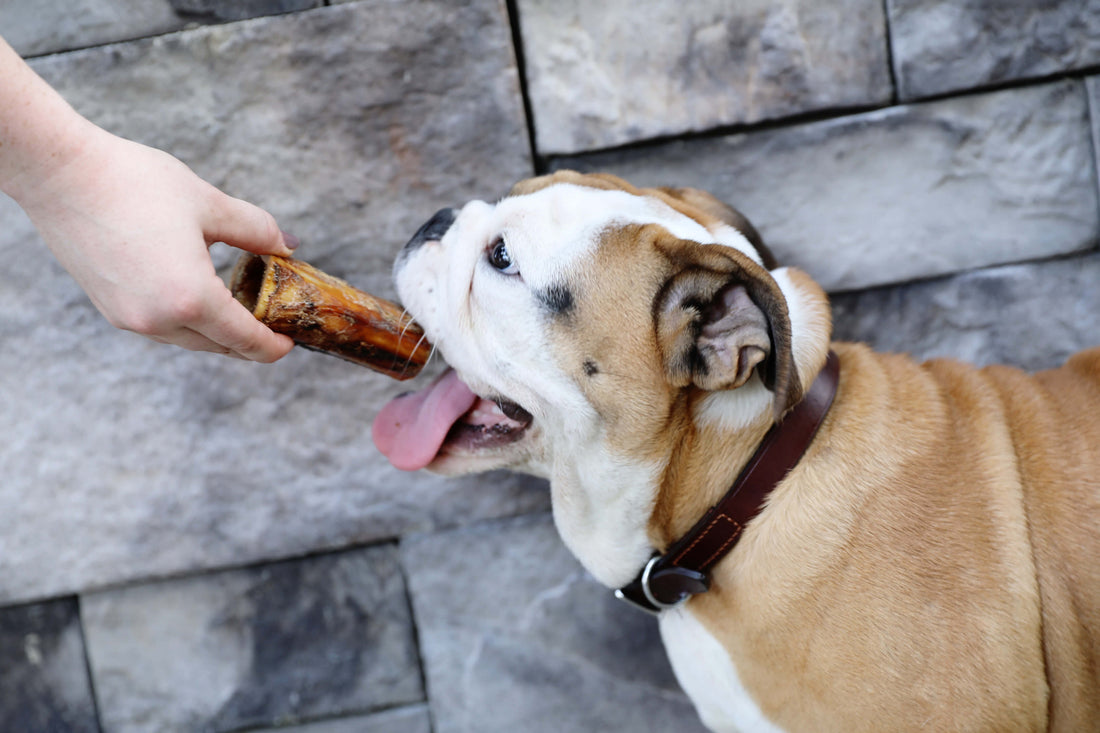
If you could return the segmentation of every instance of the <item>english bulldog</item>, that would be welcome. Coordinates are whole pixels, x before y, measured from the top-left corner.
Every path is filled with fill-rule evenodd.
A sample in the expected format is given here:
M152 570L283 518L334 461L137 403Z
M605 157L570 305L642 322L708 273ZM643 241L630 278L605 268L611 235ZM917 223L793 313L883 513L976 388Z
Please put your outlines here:
M373 427L375 443L397 468L456 474L506 467L549 478L556 526L565 544L596 579L659 615L660 632L677 677L706 726L716 731L1100 731L1100 348L1079 353L1060 368L1031 376L1006 366L980 369L945 359L922 363L848 343L833 343L827 295L804 271L778 266L744 216L705 193L691 189L638 189L615 177L561 172L521 182L495 205L478 201L435 215L398 255L394 273L399 297L451 368L421 393L400 397L381 411ZM753 472L765 477L739 497L730 498Z

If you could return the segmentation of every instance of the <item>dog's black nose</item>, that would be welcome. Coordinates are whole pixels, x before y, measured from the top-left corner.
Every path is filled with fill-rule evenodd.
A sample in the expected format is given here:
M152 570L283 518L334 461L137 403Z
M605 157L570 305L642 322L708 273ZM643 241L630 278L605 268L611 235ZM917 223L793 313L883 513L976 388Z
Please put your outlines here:
M456 219L458 211L452 208L440 209L433 215L430 220L421 227L406 244L404 250L410 250L415 249L426 242L440 240L445 234Z

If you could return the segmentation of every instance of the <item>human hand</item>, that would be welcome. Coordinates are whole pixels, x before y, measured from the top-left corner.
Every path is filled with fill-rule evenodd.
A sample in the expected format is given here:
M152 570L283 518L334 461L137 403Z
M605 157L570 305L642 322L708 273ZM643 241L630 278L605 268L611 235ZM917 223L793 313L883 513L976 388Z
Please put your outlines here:
M164 152L117 137L89 124L80 152L27 190L20 202L51 251L112 325L188 349L220 353L261 362L272 362L284 356L293 346L291 338L272 332L235 300L215 270L208 249L216 240L254 253L288 255L296 242L291 239L289 247L271 214L251 204L228 196L194 174L186 165Z

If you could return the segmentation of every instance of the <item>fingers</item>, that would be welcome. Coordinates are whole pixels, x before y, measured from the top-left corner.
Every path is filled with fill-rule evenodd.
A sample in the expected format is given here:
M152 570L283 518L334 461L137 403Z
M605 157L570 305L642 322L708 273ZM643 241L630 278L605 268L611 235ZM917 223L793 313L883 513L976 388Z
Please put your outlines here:
M180 338L197 346L187 346L179 340L173 342L186 348L225 353L254 361L268 363L278 360L291 350L293 342L289 337L275 333L252 316L248 310L234 299L221 281L217 278L215 292L208 292L201 315L188 323L190 335L179 334ZM219 241L252 253L291 256L298 245L297 239L280 231L273 216L258 206L230 196L210 186L209 208L206 215L203 230L207 244Z
M155 335L147 336L152 340L162 344L178 346L188 350L215 353L237 358L244 358L225 347L188 328L183 327L168 335L163 336Z
M273 362L285 356L293 346L293 341L287 336L275 333L259 321L242 305L233 298L227 289L221 286L221 297L211 297L203 318L190 325L192 330L233 354L252 361L267 363Z
M272 332L253 318L253 323L259 326L260 330L245 329L250 333L242 333L231 326L224 332L214 329L215 338L211 338L199 331L189 327L180 327L169 333L162 335L145 334L149 338L160 343L178 346L188 350L222 354L239 359L264 363L274 362L286 355L294 345L292 340L288 337ZM245 315L251 317L246 310Z
M257 254L271 254L290 256L298 245L297 239L281 232L273 216L261 208L245 201L232 197L211 186L209 207L203 229L208 244L217 241Z
M287 354L295 344L289 337L275 333L255 318L245 307L235 300L217 275L212 275L205 287L194 290L190 299L181 300L175 309L171 303L162 303L163 309L157 318L150 319L139 327L128 328L161 343L172 344L190 350L225 354L243 359L266 363L274 362Z
M251 338L247 336L242 337L238 334L234 339L225 339L242 345L236 349L212 339L199 332L188 327L181 327L169 333L162 335L145 334L148 338L159 343L177 346L189 350L207 352L226 355L237 359L267 363L274 362L286 355L293 346L293 341L288 337L277 334L265 329L266 333L262 332Z

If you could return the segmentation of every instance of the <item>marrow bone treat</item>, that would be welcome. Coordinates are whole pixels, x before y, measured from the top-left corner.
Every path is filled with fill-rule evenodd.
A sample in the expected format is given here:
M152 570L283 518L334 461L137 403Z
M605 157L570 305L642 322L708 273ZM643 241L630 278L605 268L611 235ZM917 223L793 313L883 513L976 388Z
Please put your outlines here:
M423 331L400 306L362 291L301 261L272 255L244 254L238 262L231 277L230 288L235 298L251 311L255 317L274 331L290 336L295 342L307 348L328 353L400 380L416 377L427 361L432 349Z

